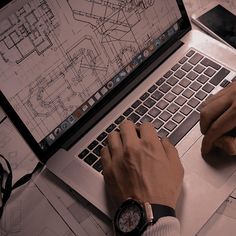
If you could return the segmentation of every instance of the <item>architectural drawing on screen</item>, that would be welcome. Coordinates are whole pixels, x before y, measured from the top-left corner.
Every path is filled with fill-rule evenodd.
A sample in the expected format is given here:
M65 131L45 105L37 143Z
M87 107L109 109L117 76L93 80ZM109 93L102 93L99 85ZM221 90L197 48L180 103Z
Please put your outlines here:
M55 17L53 12L45 0L34 0L30 1L7 18L0 23L0 57L6 62L13 62L18 64L22 62L24 59L28 58L31 54L35 53L40 56L53 45L51 40L50 35L59 25Z

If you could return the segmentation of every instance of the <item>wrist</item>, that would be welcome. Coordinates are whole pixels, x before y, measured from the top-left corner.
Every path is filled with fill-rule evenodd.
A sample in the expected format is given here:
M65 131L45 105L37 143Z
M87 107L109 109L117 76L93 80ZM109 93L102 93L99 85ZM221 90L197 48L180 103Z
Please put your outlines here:
M175 210L171 207L159 204L151 204L146 202L144 203L133 199L129 199L123 202L123 203L117 211L114 220L114 228L117 235L128 235L126 236L140 235L146 230L147 226L151 225L157 222L160 218L170 216L175 217Z

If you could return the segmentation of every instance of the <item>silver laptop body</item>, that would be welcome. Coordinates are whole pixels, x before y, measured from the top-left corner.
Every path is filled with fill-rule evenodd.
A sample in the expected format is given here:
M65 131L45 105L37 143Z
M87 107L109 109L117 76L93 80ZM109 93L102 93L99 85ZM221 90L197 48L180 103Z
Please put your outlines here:
M197 93L192 85L200 84L202 89L206 84L214 85L213 90L205 95L213 94L222 89L224 80L230 82L236 77L235 69L236 53L222 44L200 32L191 30L181 1L142 1L127 3L120 1L54 1L37 0L28 2L16 1L1 9L0 40L1 104L41 161L46 163L47 168L110 218L112 214L108 206L110 199L106 196L103 178L96 147L105 145L105 136L109 133L113 123L118 128L119 117L135 119L136 123L141 123L149 119L153 122L158 120L151 110L159 104L158 93L152 91L154 84L163 96L163 101L168 103L165 114L170 113L171 96L166 97L171 92L175 100L181 95L172 87L166 93L162 84L178 86L182 89L188 89L194 93L195 98ZM175 142L174 132L182 123L178 124L176 114L184 115L179 110L183 108L173 100L173 104L177 104L179 109L171 118L176 127L172 128L159 118L163 124L157 131L164 130L177 147L185 172L183 189L177 210L177 214L180 220L183 235L195 235L214 212L233 190L236 186L236 161L217 153L212 158L210 163L203 160L200 150L202 137L197 119L184 136ZM220 66L219 71L214 63L211 67L217 75L223 67L227 72L221 82L214 84L213 79L214 75L207 75L208 81L192 81L187 76L196 67L189 57L193 51L193 56L198 54ZM190 106L192 114L199 114L198 106ZM143 116L137 108L142 105L148 110ZM154 27L143 37L144 27ZM155 17L148 19L149 14L154 14L162 23L161 27ZM74 37L74 40L62 40L67 34ZM74 96L78 96L79 106L75 108ZM84 81L88 78L98 79L95 83ZM145 103L148 98L155 101L155 105ZM191 66L183 67L185 57ZM140 27L140 35L132 35L133 31L139 32L136 27ZM175 73L180 69L186 74L182 76ZM23 21L22 27L16 23L18 18ZM132 41L132 39L143 39L143 43ZM183 124L188 125L187 118L183 117ZM135 107L134 102L138 100L142 103ZM23 90L16 89L24 83ZM128 114L129 107L135 115ZM93 34L84 33L85 28ZM48 120L50 125L41 125ZM56 98L47 102L54 94ZM201 98L193 100L201 103ZM52 126L54 118L56 125ZM190 104L191 97L186 103ZM74 91L79 87L80 91ZM32 120L36 122L26 123Z

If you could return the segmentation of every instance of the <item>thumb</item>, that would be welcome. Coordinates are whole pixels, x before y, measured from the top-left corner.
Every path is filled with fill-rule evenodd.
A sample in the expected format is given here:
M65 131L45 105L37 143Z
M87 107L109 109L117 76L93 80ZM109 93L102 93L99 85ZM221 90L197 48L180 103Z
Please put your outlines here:
M215 146L223 150L228 154L232 156L235 155L236 155L236 138L231 136L223 136L221 137L217 140L215 142L214 146Z

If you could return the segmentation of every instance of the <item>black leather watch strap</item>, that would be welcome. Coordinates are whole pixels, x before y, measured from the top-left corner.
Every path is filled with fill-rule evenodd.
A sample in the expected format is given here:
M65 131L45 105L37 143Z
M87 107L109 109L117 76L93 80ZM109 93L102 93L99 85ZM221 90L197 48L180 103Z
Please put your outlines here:
M153 213L154 220L153 218L153 223L156 223L160 218L168 216L176 217L175 210L172 208L171 207L159 204L151 204Z

